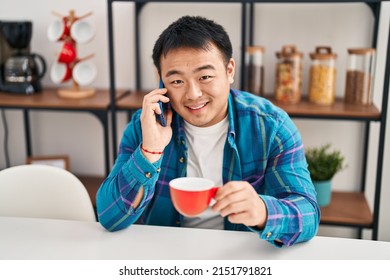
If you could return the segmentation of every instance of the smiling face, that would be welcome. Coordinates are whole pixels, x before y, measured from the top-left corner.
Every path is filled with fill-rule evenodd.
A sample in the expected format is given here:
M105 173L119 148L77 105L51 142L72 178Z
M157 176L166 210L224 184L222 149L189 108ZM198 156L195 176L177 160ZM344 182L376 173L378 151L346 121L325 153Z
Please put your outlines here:
M230 86L233 82L235 62L232 57L226 65L220 52L214 45L210 44L207 50L202 49L184 48L174 49L168 52L166 56L162 56L160 62L161 70L161 74L164 84L168 91L168 96L173 109L186 121L194 126L203 127L211 126L223 120L227 113L228 98Z

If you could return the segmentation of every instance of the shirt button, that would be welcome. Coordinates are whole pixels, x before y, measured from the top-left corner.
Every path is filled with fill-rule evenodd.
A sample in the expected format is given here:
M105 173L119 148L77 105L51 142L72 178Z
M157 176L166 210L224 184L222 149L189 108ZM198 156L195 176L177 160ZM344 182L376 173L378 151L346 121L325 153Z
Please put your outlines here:
M158 174L161 170L161 168L157 168L156 172L157 171Z
M183 141L182 139L181 144L184 145L185 143L184 139Z
M269 231L266 235L266 237L267 239L271 237L272 233L270 232Z
M145 175L146 178L151 178L151 173L150 172L146 172Z
M184 163L184 157L180 157L179 161L180 163Z

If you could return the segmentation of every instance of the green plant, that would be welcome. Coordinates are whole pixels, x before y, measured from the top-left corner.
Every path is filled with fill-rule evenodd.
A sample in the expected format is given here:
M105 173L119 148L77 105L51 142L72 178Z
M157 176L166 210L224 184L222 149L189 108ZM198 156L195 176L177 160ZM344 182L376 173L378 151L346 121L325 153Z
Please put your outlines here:
M331 144L327 144L320 147L307 149L305 154L311 178L314 181L320 181L329 180L333 178L336 173L344 168L344 157L342 156L340 151L329 151Z

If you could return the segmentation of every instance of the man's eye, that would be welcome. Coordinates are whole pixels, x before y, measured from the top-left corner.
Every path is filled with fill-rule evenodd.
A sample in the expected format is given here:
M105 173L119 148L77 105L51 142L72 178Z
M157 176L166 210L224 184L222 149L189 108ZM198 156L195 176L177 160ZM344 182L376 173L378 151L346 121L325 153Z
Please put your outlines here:
M203 76L199 79L203 80L206 80L211 78L211 76L209 75L204 75L206 76Z
M184 83L180 80L176 80L172 81L172 84L177 84L175 85L179 84Z

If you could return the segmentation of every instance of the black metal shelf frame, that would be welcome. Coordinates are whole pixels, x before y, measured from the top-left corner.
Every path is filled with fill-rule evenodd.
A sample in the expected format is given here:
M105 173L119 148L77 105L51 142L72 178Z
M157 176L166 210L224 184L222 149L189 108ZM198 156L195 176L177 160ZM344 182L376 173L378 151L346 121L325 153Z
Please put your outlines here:
M114 46L114 42L113 11L112 7L114 2L135 2L135 67L137 75L136 78L136 91L141 89L140 63L139 31L140 27L139 18L142 8L148 3L154 2L167 3L199 3L203 2L212 3L242 3L241 14L241 41L242 49L240 57L243 62L245 59L245 46L254 43L254 7L256 3L335 3L365 3L372 11L374 18L374 27L372 41L372 47L376 48L378 36L379 22L382 1L373 0L363 1L350 0L345 1L329 0L317 1L303 0L299 1L289 0L242 0L232 1L214 0L210 1L204 0L185 1L173 0L107 0L108 7L109 63L111 108L112 116L112 126L113 154L115 159L117 152L117 141L116 132L117 126L115 113L117 109L115 101L116 91L115 79ZM386 64L384 78L383 93L380 119L372 118L339 117L329 116L307 116L297 115L292 117L308 119L341 120L362 121L364 125L364 138L362 158L363 163L360 192L364 192L366 188L366 181L370 127L371 121L380 121L380 126L375 189L373 214L372 239L377 241L378 237L378 228L383 165L383 159L387 113L389 87L390 65L390 29L386 55ZM241 78L240 85L242 89L245 81L245 73L243 65L240 70ZM359 238L361 238L363 227L357 225L359 232Z

